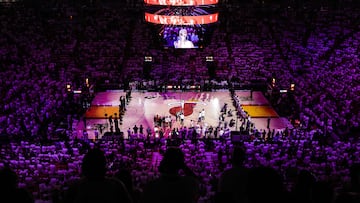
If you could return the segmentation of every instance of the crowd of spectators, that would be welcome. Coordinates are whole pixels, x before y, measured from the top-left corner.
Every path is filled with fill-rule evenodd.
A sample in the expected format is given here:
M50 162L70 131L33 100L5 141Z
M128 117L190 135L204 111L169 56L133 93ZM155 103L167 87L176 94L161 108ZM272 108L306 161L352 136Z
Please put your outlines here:
M149 193L148 183L159 178L163 181L178 180L177 173L193 176L200 185L192 187L193 201L202 202L221 202L228 198L237 198L232 191L222 188L225 169L242 167L241 174L246 172L241 200L252 202L262 201L259 192L275 201L282 201L279 196L287 200L303 197L304 202L345 202L358 201L359 189L358 170L360 144L354 131L359 128L360 117L359 50L360 31L356 21L360 13L357 8L344 8L337 10L321 6L296 8L288 7L257 7L252 4L234 8L227 6L222 20L214 27L209 43L201 50L172 51L154 48L151 28L141 19L141 12L119 7L77 5L54 1L36 8L25 6L21 3L0 5L1 36L0 41L0 94L2 98L0 102L0 136L9 138L11 142L2 141L0 151L0 168L5 168L0 175L9 179L1 182L1 194L26 202L31 200L51 202L72 201L80 191L72 184L90 184L104 178L104 174L122 180L108 180L103 182L109 189L108 194L117 189L123 194L119 199L136 202L154 198ZM91 84L120 84L123 80L142 81L143 60L145 55L150 55L155 59L151 73L152 80L197 85L213 79L213 83L228 83L250 84L252 80L265 81L275 77L277 88L285 88L294 83L293 104L285 103L283 107L294 106L293 116L300 120L302 128L289 130L286 135L274 141L254 140L250 142L234 143L229 139L178 140L178 146L184 155L175 154L180 162L178 167L170 169L160 163L171 142L165 138L129 140L98 140L94 143L80 140L74 140L49 142L60 129L65 129L66 137L72 138L72 121L80 118L81 102L66 88L86 90L85 78L90 78ZM83 172L92 164L99 163L86 157L88 153L97 156L105 168L97 168L100 176ZM205 56L213 56L216 62L216 79L209 78ZM240 145L243 151L241 163L234 161L233 153L239 149L234 145ZM314 139L319 134L330 138L331 142ZM93 152L94 147L103 150L106 159L102 159L101 152ZM176 189L167 196L178 197ZM307 192L302 184L313 185ZM89 179L78 182L82 174ZM135 196L145 196L136 200ZM132 13L140 18L134 19ZM12 168L16 175L7 168ZM95 188L85 188L91 191Z
M242 185L255 184L251 181L247 182L248 176L243 174L232 174L232 176L240 178L229 186L221 181L223 171L235 167L242 167L246 171L255 169L259 167L266 167L279 177L279 185L272 184L255 189L257 192L266 191L271 187L280 186L284 193L282 198L289 198L285 195L295 191L302 180L304 171L313 179L313 184L319 184L321 190L326 189L330 192L326 197L334 200L349 192L351 184L355 183L354 179L360 171L353 171L352 166L359 162L359 151L360 145L349 142L336 142L333 147L320 145L318 141L313 141L309 138L305 139L305 135L301 135L296 139L292 138L282 139L277 142L252 142L234 143L226 139L221 140L207 139L193 141L189 140L182 140L175 146L184 153L184 163L196 178L198 186L197 197L198 202L213 202L223 198L230 198L238 193L228 188L237 188ZM65 201L68 190L74 184L82 178L84 174L82 166L83 160L87 153L93 149L98 148L104 151L106 163L105 169L101 169L100 165L97 161L95 166L86 166L93 170L105 170L106 177L116 177L120 173L129 172L132 189L141 197L149 182L160 177L162 172L161 165L162 157L169 148L174 148L169 144L170 140L164 138L157 140L153 139L121 140L115 140L109 141L99 140L95 143L90 143L79 140L74 140L67 142L56 142L50 145L46 145L24 141L1 146L1 168L6 166L14 169L18 177L17 187L28 190L34 200L49 202L60 202ZM242 152L241 164L234 158L233 152L240 148ZM328 194L320 192L307 198L313 198ZM249 198L245 190L241 198ZM176 197L177 190L169 188ZM266 181L266 177L260 176L265 180L258 180L258 185L262 181ZM172 161L171 167L177 167ZM223 191L217 188L223 186ZM356 192L350 195L356 197ZM332 202L319 200L318 202Z

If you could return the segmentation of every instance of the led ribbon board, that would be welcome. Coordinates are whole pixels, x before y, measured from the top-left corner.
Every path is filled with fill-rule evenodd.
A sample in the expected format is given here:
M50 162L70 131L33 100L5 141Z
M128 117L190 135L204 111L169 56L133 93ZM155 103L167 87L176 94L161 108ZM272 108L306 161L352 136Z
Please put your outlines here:
M190 25L203 24L207 24L214 23L218 21L218 13L196 16L174 16L160 15L148 13L145 13L145 20L148 22L156 24L171 25Z
M194 6L209 5L218 4L218 0L144 0L145 5L146 4L153 5L157 5L174 6Z

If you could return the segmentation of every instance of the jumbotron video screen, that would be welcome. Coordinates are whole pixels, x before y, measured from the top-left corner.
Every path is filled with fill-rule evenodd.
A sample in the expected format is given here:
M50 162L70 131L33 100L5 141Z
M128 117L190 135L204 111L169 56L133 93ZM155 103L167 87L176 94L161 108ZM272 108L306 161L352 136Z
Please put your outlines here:
M197 48L203 48L208 33L212 24L218 22L218 18L219 14L217 8L218 0L144 0L145 6L145 21L152 24L156 27L160 42L164 48L186 49Z

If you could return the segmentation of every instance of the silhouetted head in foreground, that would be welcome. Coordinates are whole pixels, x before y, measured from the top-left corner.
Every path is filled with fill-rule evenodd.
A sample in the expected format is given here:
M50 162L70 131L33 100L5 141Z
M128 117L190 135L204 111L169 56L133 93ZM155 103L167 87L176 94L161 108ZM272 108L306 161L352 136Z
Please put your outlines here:
M273 169L269 167L264 167L260 167L254 168L250 170L248 180L248 192L249 196L248 198L250 203L271 202L282 202L284 194L283 182L281 176Z
M6 189L5 190L17 188L18 179L17 175L13 170L8 167L6 167L0 170L0 189L2 190Z
M162 173L171 174L177 174L179 170L183 168L185 164L184 161L184 155L181 149L172 147L167 149L161 162L159 167L159 171Z
M351 186L353 191L354 192L360 192L360 163L356 163L354 164L350 167Z
M103 151L97 148L88 151L88 153L84 156L82 164L82 172L85 177L92 180L93 179L102 179L105 177L106 169L106 159Z
M27 190L23 188L19 188L17 184L18 184L18 177L15 171L8 167L6 167L0 170L0 192L1 202L4 203L20 202L25 203L33 203L34 201L33 197L32 196Z
M239 147L235 147L233 152L232 161L233 166L242 166L242 165L246 158L246 154L243 148Z

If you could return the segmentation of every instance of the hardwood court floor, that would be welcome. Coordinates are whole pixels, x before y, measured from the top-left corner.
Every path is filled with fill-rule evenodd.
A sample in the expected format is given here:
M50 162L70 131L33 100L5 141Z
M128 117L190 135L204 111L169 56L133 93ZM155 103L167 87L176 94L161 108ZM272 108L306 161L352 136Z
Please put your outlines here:
M132 92L132 97L127 107L122 123L119 127L127 138L127 129L132 129L136 125L143 125L145 130L149 126L152 130L154 127L154 116L171 116L173 123L172 127L181 127L180 122L175 121L175 116L170 114L170 109L176 107L181 107L182 104L193 104L192 113L185 117L184 126L190 127L191 123L197 122L199 113L203 108L205 111L205 120L199 125L214 126L218 126L219 122L220 111L223 105L227 103L229 109L236 110L232 104L232 100L229 91L219 91L217 92L168 92L164 93L156 92ZM86 116L86 127L82 121L78 122L76 129L78 136L81 136L83 130L87 131L91 140L94 136L94 130L100 125L106 126L102 133L109 131L109 121L103 117L106 112L109 115L118 112L119 98L126 94L122 91L110 91L97 93L88 112L83 116ZM253 98L249 99L250 91L237 91L236 93L239 97L242 105L260 105L269 106L268 102L261 92L253 92ZM270 128L280 130L290 125L286 118L280 118L275 116L271 119ZM267 119L270 114L266 114L266 117L253 117L252 120L255 124L255 127L259 129L265 129L267 124ZM236 119L235 111L232 116L224 118L227 123L232 119ZM241 125L240 119L236 129L234 125L230 130L237 130ZM271 112L271 116L277 113Z

